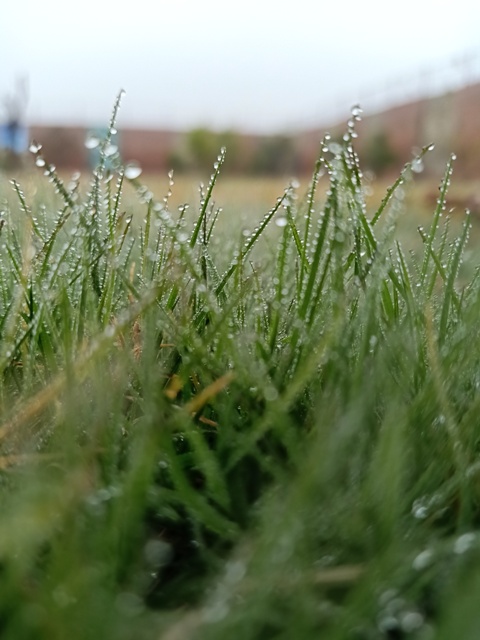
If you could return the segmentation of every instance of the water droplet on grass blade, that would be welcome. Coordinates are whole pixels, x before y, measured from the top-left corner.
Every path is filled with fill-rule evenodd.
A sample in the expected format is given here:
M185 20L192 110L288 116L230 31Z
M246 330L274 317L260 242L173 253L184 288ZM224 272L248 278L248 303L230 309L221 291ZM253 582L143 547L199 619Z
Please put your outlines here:
M354 119L358 121L361 120L361 116L363 112L363 110L358 104L353 106L351 112Z
M335 142L333 142L329 144L329 150L332 154L337 155L341 154L342 152L342 147L339 143Z
M428 518L428 507L424 498L414 500L412 507L412 514L415 518L420 520Z
M38 143L34 140L33 139L29 147L29 151L34 154L38 153L42 148L42 145Z
M407 611L402 614L400 618L400 624L401 628L404 632L409 634L419 629L423 626L424 622L424 616L420 613L416 611Z
M393 616L387 615L380 618L377 623L378 629L383 633L391 634L399 627L397 619Z
M162 566L168 564L172 556L172 548L170 544L160 539L151 539L146 544L143 551L145 559L149 565L156 567Z
M457 538L454 544L454 553L460 555L464 553L470 549L473 545L475 543L476 537L474 533L465 533Z
M107 144L104 150L104 154L106 157L110 157L114 155L118 150L118 146L114 144L110 143L111 144Z
M142 169L139 164L135 162L131 162L126 165L125 168L124 174L127 179L131 179L132 180L137 178L141 175L142 171Z
M110 338L114 336L115 334L115 326L113 325L109 325L105 328L104 332L104 336L107 338Z
M420 571L424 569L430 565L432 561L433 557L433 552L429 549L425 549L416 556L412 562L412 566L415 570Z
M422 160L423 159L417 158L412 162L411 167L412 171L416 173L421 173L424 169L424 164Z
M275 218L275 225L281 228L287 226L288 222L287 218L283 216L282 216Z
M46 163L43 157L41 156L37 156L37 159L36 157L35 162L36 166L40 167L44 167Z
M100 143L100 141L99 137L94 134L89 134L85 140L85 147L88 149L94 149L98 147Z

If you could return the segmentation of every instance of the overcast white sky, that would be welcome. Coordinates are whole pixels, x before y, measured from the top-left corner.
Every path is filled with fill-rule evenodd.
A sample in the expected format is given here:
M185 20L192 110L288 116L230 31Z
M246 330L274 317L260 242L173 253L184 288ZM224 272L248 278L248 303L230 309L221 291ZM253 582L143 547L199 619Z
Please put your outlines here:
M373 92L394 94L406 86L411 90L444 82L446 73L469 74L474 63L480 72L480 0L256 0L233 2L226 0L95 0L0 0L0 98L12 89L16 76L29 76L28 122L66 122L90 125L107 122L117 90L124 88L127 92L122 104L120 123L125 125L182 128L200 125L222 128L237 127L247 130L268 131L319 124L336 119L335 108L351 105L360 97L366 110L374 108ZM470 67L452 68L451 61L471 51L478 55ZM436 76L420 75L422 69L436 68Z

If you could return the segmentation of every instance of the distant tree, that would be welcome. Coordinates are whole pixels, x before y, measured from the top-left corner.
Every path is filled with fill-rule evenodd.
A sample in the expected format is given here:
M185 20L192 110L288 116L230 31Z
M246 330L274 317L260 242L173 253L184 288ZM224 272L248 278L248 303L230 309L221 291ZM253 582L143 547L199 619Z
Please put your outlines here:
M205 128L198 128L191 131L187 134L186 148L182 150L177 150L172 154L171 158L174 162L176 168L180 170L188 168L200 171L211 171L212 166L220 152L222 147L226 147L228 154L228 162L225 167L225 170L234 172L242 169L244 162L241 146L241 137L234 131L229 130L222 132L214 132Z
M280 135L266 138L261 142L253 161L253 171L263 173L275 175L277 174L292 173L296 171L297 167L297 160L293 141L291 137Z
M198 128L189 132L187 136L187 143L189 155L194 169L199 170L208 170L212 166L219 151L219 146L218 135L210 130L205 128Z
M191 164L188 158L183 150L179 149L175 149L168 154L166 163L169 169L172 169L176 172L181 173L186 171L190 168Z
M380 175L392 167L397 162L397 157L392 147L389 139L385 131L379 131L371 136L366 145L363 155L363 160L366 167L372 170L375 174Z

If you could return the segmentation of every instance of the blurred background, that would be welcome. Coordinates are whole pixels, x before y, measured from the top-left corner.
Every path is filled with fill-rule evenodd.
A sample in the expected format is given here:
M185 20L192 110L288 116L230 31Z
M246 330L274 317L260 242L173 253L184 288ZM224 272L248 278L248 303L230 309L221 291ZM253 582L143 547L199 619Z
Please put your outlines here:
M105 132L113 103L120 88L127 90L120 111L117 144L124 161L138 161L145 174L164 173L173 167L177 172L201 174L209 171L221 145L228 147L225 171L234 176L302 176L311 172L325 130L341 137L352 106L359 103L364 111L357 145L364 168L381 177L395 174L421 146L434 141L436 149L425 164L425 177L440 177L450 152L457 153L456 175L469 182L479 179L480 125L480 6L475 0L408 0L395 4L378 0L322 2L306 0L229 3L216 0L164 2L141 0L131 3L86 0L68 5L57 0L18 0L14 3L3 3L0 12L0 168L5 171L34 165L27 149L32 138L42 144L46 158L62 171L89 170L97 158L91 140Z

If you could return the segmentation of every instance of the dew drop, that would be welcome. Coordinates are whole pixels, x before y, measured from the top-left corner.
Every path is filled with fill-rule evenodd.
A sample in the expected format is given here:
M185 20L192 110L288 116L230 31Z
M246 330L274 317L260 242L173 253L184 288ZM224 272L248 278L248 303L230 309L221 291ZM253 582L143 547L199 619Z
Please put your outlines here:
M400 622L401 628L404 632L409 634L419 629L423 626L424 622L424 618L422 614L416 611L408 611L401 614Z
M46 163L43 157L41 156L37 156L37 159L36 157L35 162L36 166L40 167L44 167Z
M351 113L354 119L359 120L361 120L361 116L363 112L363 109L357 104L358 105L354 105L351 110Z
M275 218L275 225L278 227L282 228L287 226L288 222L287 218L283 216L282 216Z
M33 139L29 147L29 151L33 154L35 154L39 152L42 148L42 145L38 143L34 140Z
M342 146L336 142L333 142L329 144L329 150L332 154L336 155L340 155L342 152Z
M412 515L417 519L422 520L428 518L428 508L426 504L424 499L418 499L413 502L412 508Z
M412 161L411 167L412 171L416 173L420 173L424 170L424 166L423 162L420 158L416 158L416 159Z
M143 551L145 559L150 566L158 567L166 564L170 561L172 554L172 547L166 542L159 539L151 539L146 544Z
M105 157L110 157L114 155L118 150L118 146L114 144L110 143L111 144L107 144L104 150L104 153Z
M98 147L100 143L100 141L99 137L93 134L89 134L85 140L85 147L88 149L94 149Z
M126 178L132 180L137 178L141 175L142 171L142 169L138 163L136 162L129 162L125 167L124 174Z
M114 336L115 334L115 327L112 325L108 325L104 331L104 335L106 338L110 338Z
M377 625L379 630L383 633L392 634L398 627L398 620L393 616L387 615L381 617L378 621Z
M433 552L429 549L425 549L418 554L414 559L412 563L412 566L415 570L420 571L426 568L431 564L433 557Z
M460 555L466 552L471 548L475 541L476 537L474 533L465 533L457 538L454 544L454 553Z

